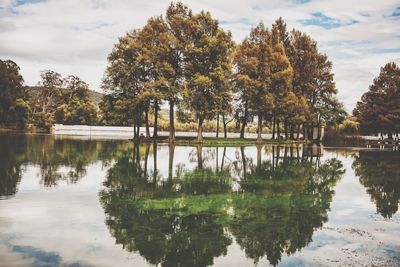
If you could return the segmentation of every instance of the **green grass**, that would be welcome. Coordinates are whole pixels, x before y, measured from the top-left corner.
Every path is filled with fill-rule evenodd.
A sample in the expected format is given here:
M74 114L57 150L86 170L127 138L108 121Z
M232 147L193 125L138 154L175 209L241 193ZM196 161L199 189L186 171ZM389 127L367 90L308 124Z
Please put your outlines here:
M231 146L253 145L257 144L257 140L252 138L237 138L209 137L205 137L202 142L199 142L196 137L176 137L175 144L188 144L186 145L201 144L207 146L207 145L220 146L230 145ZM303 143L307 142L303 140L296 141L298 140L280 140L282 141L267 139L263 139L262 144L292 144ZM160 143L164 143L168 142L168 137L159 137L156 141Z

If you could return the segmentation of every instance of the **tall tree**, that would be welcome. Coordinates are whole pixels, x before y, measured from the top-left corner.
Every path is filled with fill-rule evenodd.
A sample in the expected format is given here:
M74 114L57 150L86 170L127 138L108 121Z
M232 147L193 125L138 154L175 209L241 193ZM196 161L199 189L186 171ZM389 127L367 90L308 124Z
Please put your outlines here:
M273 95L274 104L273 105L274 108L270 117L277 123L278 132L279 132L280 122L284 122L286 140L288 137L288 116L292 116L295 114L291 114L287 111L295 111L288 106L298 105L295 103L298 99L291 94L292 86L293 69L290 63L289 59L286 55L283 41L280 38L284 38L277 27L273 25L271 33L271 43L272 51L270 67L271 77L271 92Z
M272 110L274 101L273 96L270 90L271 80L271 66L270 66L272 54L271 39L271 34L261 22L259 25L251 30L250 34L238 47L235 57L235 66L237 71L235 77L236 92L240 95L241 101L244 109L242 125L242 129L246 123L249 108L253 114L258 116L258 134L257 141L261 143L262 123L264 114ZM242 130L241 135L242 139L244 134Z
M201 12L192 18L194 27L190 35L190 43L187 50L185 66L185 70L188 86L188 101L190 109L194 111L198 121L198 133L197 140L202 141L203 137L202 133L203 123L205 119L209 119L216 115L219 111L219 106L222 100L227 98L229 94L229 80L231 73L231 62L234 45L230 32L227 33L218 26L218 22L212 18L209 12Z
M139 38L140 30L134 30L129 32L123 37L120 38L118 43L114 47L108 58L109 64L107 67L103 81L103 90L105 90L106 94L111 95L114 100L118 101L123 108L118 110L126 111L121 115L127 119L132 118L134 129L134 137L139 138L139 129L144 106L143 99L139 97L140 94L143 89L144 82L143 78L144 72L143 66L140 61L142 54L143 47Z
M0 60L0 124L8 123L10 113L10 109L15 103L18 98L24 98L23 78L20 73L20 69L18 65L14 62L10 60Z
M143 69L143 76L144 88L139 95L145 104L146 124L146 135L149 135L148 111L150 101L153 101L154 113L154 124L153 138L157 139L158 117L158 111L159 111L162 99L167 95L170 87L168 80L172 75L173 72L168 58L170 51L170 47L167 45L170 38L167 25L162 17L155 17L148 20L147 24L143 28L139 37L142 44L143 51L139 58L139 62Z
M189 40L188 34L192 31L192 22L193 16L191 10L181 2L171 3L167 10L165 20L169 34L167 43L168 49L167 59L171 71L168 77L169 83L169 87L165 94L165 98L169 103L169 141L174 143L175 139L174 109L178 101L181 100L185 90L185 53Z
M367 92L363 94L361 98L353 112L360 124L360 129L363 133L370 134L378 134L376 133L388 134L391 139L394 133L398 134L400 131L400 68L396 63L392 62L382 67L379 76L375 78L372 84Z

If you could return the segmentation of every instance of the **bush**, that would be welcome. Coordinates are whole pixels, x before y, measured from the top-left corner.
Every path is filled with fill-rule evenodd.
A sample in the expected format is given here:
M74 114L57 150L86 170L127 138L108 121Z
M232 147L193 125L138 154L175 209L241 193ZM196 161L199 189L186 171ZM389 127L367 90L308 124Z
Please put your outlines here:
M20 129L24 129L28 121L29 116L31 113L31 108L29 104L22 99L18 98L10 109L10 112L11 120L15 122L17 128Z
M359 134L360 126L359 122L357 122L355 118L348 118L344 120L342 124L339 125L339 131L344 134L353 135L357 135Z
M51 113L50 113L39 112L34 114L34 124L39 128L48 132L50 132L50 130L54 123L54 115Z

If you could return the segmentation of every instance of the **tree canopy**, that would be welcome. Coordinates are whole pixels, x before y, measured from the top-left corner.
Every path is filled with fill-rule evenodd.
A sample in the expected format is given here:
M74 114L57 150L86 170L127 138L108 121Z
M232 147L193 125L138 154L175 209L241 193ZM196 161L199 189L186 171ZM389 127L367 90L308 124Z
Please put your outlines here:
M284 129L286 138L295 139L295 129L299 138L301 125L305 138L310 137L312 128L337 123L344 115L343 105L336 98L337 89L333 80L332 64L325 55L318 51L316 42L309 36L297 30L287 31L285 23L281 17L269 29L262 23L252 29L248 37L236 46L231 37L231 33L223 30L209 12L194 13L182 2L170 4L164 16L150 18L142 28L132 30L118 40L108 58L109 62L104 78L103 87L106 93L102 107L108 123L113 124L121 121L132 122L136 128L145 123L148 130L150 109L154 110L154 137L157 135L157 121L160 104L164 101L169 103L169 140L173 142L175 137L174 116L174 107L178 106L179 118L190 117L198 123L198 141L202 141L202 126L205 120L217 119L217 125L221 114L224 120L232 114L241 125L241 137L244 137L245 125L257 116L258 126L258 141L262 140L261 134L264 124L273 125L273 132L280 136L280 130Z
M360 124L360 131L367 134L376 134L380 133L389 135L389 137L400 132L400 67L393 62L391 62L382 67L379 76L375 78L368 91L361 96L361 101L357 102L357 105L353 112Z

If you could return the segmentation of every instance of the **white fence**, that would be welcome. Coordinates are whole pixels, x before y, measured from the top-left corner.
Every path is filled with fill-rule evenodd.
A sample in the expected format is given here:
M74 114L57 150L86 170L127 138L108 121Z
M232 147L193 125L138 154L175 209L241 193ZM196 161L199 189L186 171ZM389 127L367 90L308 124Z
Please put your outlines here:
M63 135L86 136L93 136L116 137L121 137L132 138L134 134L133 127L108 126L99 126L77 125L71 125L55 124L53 129L53 133L57 135ZM140 134L145 134L145 127L140 127ZM150 127L150 133L152 134L154 128Z
M111 126L99 126L77 125L71 125L55 124L52 132L56 135L81 136L105 137L107 138L124 139L133 138L133 127ZM193 137L197 136L197 132L176 132L176 137ZM216 133L212 132L203 132L203 137L215 137ZM251 133L245 133L245 138L251 138L256 139L258 134ZM158 134L160 136L168 136L170 132L163 131L159 131ZM239 137L240 133L228 133L228 137ZM146 127L140 127L140 134L146 135ZM270 134L262 134L262 138L269 139L273 136ZM313 132L313 136L314 140L317 139L317 129L315 128ZM149 127L151 136L153 133L153 127ZM324 134L324 130L322 127L321 136L325 135ZM220 132L219 136L222 137L223 133Z

